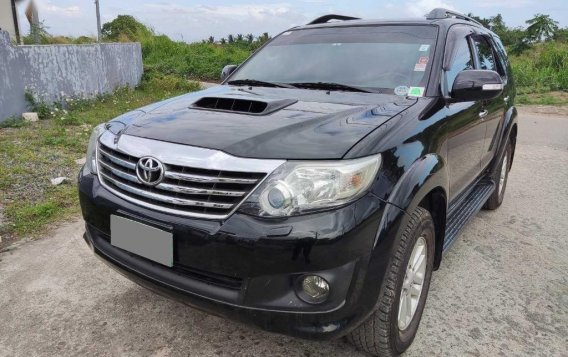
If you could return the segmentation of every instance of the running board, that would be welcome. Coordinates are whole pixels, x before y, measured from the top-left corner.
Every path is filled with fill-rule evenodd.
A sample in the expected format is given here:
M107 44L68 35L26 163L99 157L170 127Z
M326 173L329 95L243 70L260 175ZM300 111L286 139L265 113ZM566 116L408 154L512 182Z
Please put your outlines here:
M495 182L487 180L483 180L478 183L468 195L457 207L450 209L450 212L447 218L447 223L443 249L445 251L449 248L459 235L459 234L466 225L481 209L487 200L493 192L495 188Z

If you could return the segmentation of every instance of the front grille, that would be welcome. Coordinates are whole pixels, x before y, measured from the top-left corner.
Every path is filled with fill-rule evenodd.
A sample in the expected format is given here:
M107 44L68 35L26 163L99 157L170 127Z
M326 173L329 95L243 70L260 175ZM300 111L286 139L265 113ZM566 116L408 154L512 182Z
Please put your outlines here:
M99 143L97 158L99 177L105 185L133 201L142 205L173 213L179 213L184 215L205 216L213 218L222 218L228 216L248 195L262 180L267 174L227 171L223 171L173 165L164 162L164 180L156 186L148 186L141 183L136 174L136 168L139 158L116 150Z

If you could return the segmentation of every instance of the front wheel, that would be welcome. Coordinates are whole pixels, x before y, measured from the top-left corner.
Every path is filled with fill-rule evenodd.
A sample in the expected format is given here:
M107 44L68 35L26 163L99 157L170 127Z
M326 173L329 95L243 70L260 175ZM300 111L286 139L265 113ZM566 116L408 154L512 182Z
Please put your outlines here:
M483 208L489 210L495 210L502 204L504 197L508 179L508 175L510 170L513 148L510 140L506 147L505 151L499 167L492 179L496 182L496 187L493 193L488 199L485 204Z
M435 247L435 236L434 223L430 214L426 209L418 207L412 213L409 221L403 233L397 238L392 259L381 286L379 299L376 310L370 317L347 336L348 340L360 349L377 356L394 356L403 352L410 346L416 335L428 293L433 266Z

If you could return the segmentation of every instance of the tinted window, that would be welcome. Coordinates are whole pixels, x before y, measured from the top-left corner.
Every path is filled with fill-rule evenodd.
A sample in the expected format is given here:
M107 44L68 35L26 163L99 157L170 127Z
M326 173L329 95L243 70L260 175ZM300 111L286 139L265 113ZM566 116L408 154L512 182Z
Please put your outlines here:
M294 30L283 33L241 67L231 80L250 79L282 83L331 82L370 88L381 88L390 93L398 92L403 88L427 86L438 30L434 26L367 26L365 27L344 27Z
M450 69L447 73L447 80L450 88L451 88L458 73L464 70L474 69L473 61L470 49L469 44L466 38L464 37L457 42L454 52L453 59Z
M491 47L487 41L484 37L475 37L474 40L474 44L476 48L477 56L479 63L479 69L486 70L491 70L498 71L495 60L493 52Z

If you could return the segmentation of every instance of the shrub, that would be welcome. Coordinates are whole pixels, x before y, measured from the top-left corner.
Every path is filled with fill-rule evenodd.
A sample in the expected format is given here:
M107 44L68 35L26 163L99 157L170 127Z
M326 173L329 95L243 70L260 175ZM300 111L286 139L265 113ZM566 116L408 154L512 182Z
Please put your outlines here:
M198 82L188 80L178 76L172 75L158 75L160 74L149 75L147 74L144 78L141 84L141 89L146 90L150 89L162 91L167 92L189 92L199 90L200 86Z
M536 93L550 91L568 91L568 44L559 42L549 42L536 45L521 55L511 55L510 58L516 82L520 93Z

